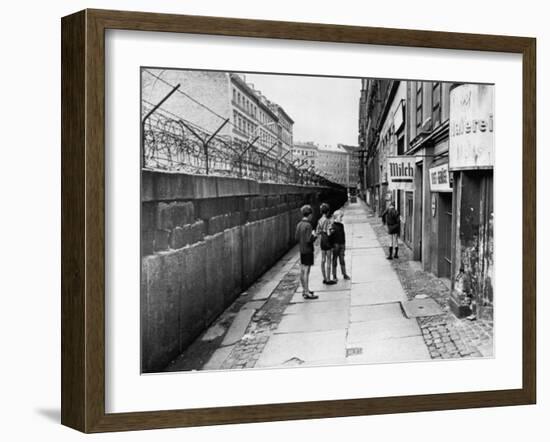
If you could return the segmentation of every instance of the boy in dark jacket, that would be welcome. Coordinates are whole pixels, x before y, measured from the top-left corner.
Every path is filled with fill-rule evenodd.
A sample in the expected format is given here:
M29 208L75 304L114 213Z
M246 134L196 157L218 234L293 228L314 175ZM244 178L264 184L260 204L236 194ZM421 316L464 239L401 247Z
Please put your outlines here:
M343 223L343 211L338 210L333 213L333 221L330 234L330 240L333 246L332 255L332 267L333 279L337 281L337 262L339 259L343 278L346 280L350 279L346 272L345 257L345 231Z
M301 221L297 224L295 236L296 241L299 243L301 264L300 280L303 290L302 294L304 299L316 299L319 297L309 290L309 278L311 266L313 265L314 259L314 248L313 244L316 238L316 236L311 223L313 215L313 211L310 205L305 205L300 209L303 217Z

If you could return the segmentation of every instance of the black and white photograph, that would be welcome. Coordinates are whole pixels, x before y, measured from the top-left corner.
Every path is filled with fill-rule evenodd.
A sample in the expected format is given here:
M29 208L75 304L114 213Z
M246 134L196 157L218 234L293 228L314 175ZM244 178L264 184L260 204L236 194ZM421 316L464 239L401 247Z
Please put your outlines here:
M493 321L496 304L493 288L493 187L495 115L494 111L495 85L419 79L344 77L222 71L153 66L140 68L141 142L141 248L140 329L142 374L210 370L269 369L494 358Z

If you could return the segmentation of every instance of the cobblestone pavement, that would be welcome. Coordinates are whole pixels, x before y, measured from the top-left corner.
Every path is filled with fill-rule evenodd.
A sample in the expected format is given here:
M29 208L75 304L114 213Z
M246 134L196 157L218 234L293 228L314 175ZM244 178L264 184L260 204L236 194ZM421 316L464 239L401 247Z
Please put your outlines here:
M434 316L418 317L417 319L430 354L433 359L444 359L468 357L493 357L493 321L479 320L458 319L450 310L448 303L450 289L444 281L427 272L422 271L420 262L412 260L412 251L400 242L399 259L390 261L397 273L409 300L413 299L419 295L426 295L436 301L444 313ZM373 228L379 241L383 246L386 253L389 242L386 226L381 222L380 218L369 213L368 221Z
M253 368L260 356L273 330L275 330L281 321L284 312L299 285L300 266L297 261L292 268L284 277L261 308L257 310L249 324L243 336L235 345L228 357L221 365L221 369L244 368Z

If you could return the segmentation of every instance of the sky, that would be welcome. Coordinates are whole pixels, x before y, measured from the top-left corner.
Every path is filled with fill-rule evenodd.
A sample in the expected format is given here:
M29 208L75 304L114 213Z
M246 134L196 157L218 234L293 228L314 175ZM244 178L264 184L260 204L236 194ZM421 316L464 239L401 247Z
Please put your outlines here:
M339 143L350 145L358 145L358 114L360 91L360 80L356 79L258 74L244 74L247 82L254 84L255 89L260 90L264 96L282 106L294 121L293 133L294 141L313 141L322 146L335 146Z

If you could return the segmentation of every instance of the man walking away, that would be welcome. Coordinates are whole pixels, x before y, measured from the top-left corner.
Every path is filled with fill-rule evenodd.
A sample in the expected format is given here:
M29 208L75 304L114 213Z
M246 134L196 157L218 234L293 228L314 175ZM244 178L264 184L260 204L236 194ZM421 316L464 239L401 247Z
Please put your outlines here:
M330 239L333 246L332 255L332 263L333 279L337 282L337 261L339 260L343 278L346 280L350 279L346 271L345 256L345 231L343 223L343 219L344 213L340 210L336 210L333 215L333 221L330 233Z
M395 208L394 202L390 202L389 206L382 215L382 219L386 222L388 233L390 236L390 242L388 259L398 258L398 238L400 234L400 217L399 213ZM392 256L393 249L395 249L395 254Z
M316 236L313 230L311 222L313 215L313 211L310 205L304 205L301 209L301 213L303 217L301 221L297 224L295 236L296 240L299 244L301 264L300 280L303 290L302 295L304 299L316 299L319 297L309 290L309 281L310 269L314 262L314 246L313 246Z

